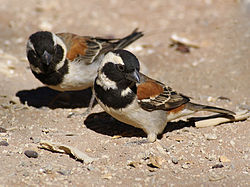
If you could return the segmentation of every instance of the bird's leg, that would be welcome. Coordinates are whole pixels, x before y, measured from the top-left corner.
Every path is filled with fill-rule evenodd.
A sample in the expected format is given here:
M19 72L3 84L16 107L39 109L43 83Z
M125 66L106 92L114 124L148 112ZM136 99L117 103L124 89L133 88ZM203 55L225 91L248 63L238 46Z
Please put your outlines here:
M149 133L147 136L147 138L148 142L152 143L156 141L157 137L157 134L153 133Z

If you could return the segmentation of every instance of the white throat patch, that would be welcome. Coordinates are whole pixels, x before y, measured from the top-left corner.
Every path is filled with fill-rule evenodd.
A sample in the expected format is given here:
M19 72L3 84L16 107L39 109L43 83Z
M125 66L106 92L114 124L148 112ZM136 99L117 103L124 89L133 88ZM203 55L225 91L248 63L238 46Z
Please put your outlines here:
M133 91L129 88L131 87L128 87L124 90L122 90L121 95L123 97L127 96L128 94L132 92Z
M101 86L104 90L113 89L118 89L116 83L108 78L104 73L100 73L97 78L96 83L97 84Z

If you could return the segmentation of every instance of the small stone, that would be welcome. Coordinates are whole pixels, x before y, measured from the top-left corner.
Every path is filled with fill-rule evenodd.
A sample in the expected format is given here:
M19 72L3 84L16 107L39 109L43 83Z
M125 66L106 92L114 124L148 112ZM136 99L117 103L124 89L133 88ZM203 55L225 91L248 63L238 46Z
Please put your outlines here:
M111 173L107 173L101 176L102 179L106 179L110 180L112 178L112 174Z
M189 167L189 165L187 164L183 164L182 167L184 169L188 169Z
M32 143L38 144L40 142L40 138L34 137L30 137L30 140L32 140Z
M88 171L92 171L96 169L91 165L88 165L87 168Z
M212 161L217 159L217 156L213 154L209 154L204 158L206 158L210 161Z
M29 172L25 171L23 174L24 178L25 177L29 176Z
M64 176L69 175L71 174L71 170L60 170L56 172L62 175L66 175Z
M222 164L216 164L212 166L212 169L223 168L225 166Z
M8 146L9 145L8 142L3 140L3 141L0 142L0 146Z
M31 150L27 150L23 153L29 158L37 158L38 157L38 153L35 151Z
M172 163L177 164L178 164L178 160L179 162L178 158L174 157L172 159Z
M232 140L230 140L230 144L234 147L235 146L235 142Z
M1 127L0 128L0 133L6 133L7 131L5 128Z
M162 158L158 156L151 155L149 156L150 162L149 166L152 166L157 168L161 168L163 163L165 160Z
M225 162L223 163L227 162L231 162L231 160L227 158L227 157L223 155L224 156L220 156L219 159L220 162Z
M128 164L127 165L131 167L135 168L139 167L141 163L136 161L128 161Z
M207 99L208 102L216 102L216 98L209 96Z
M205 138L208 140L216 140L217 138L216 134L204 134Z
M221 175L211 175L213 176L209 176L209 180L212 181L216 181L221 180L225 178L225 176Z

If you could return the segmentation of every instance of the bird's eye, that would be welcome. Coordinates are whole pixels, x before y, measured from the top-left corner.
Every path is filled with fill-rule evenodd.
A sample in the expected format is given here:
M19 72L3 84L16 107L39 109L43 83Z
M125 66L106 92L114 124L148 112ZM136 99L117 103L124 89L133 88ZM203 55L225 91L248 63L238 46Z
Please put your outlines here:
M125 66L120 64L117 64L117 67L119 71L123 72L125 70Z

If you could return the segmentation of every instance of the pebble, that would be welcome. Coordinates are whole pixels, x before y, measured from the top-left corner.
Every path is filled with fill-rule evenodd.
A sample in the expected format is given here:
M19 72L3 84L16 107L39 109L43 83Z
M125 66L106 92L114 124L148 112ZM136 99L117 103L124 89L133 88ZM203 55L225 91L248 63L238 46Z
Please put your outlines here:
M235 142L232 140L230 140L230 144L234 147L235 146Z
M63 175L70 175L71 174L71 170L60 170L56 172L60 174Z
M187 164L183 164L182 167L184 169L188 169L190 166Z
M24 177L28 177L29 176L29 172L25 171L23 174Z
M5 128L1 127L0 128L0 133L6 133L7 131Z
M217 138L216 134L204 134L205 138L208 140L216 140Z
M222 164L216 164L212 166L212 169L223 168L225 166Z
M29 158L37 158L38 157L38 153L35 151L31 150L27 150L23 153Z
M222 162L230 162L232 161L225 156L223 155L219 157L219 161Z
M38 144L40 142L40 138L34 137L30 137L30 140L32 140L32 143Z
M92 165L88 165L87 168L90 172L91 171L95 170L95 169Z
M217 159L217 155L213 154L209 154L204 158L206 158L210 161L216 160Z
M173 156L172 161L174 164L178 164L178 160L179 162L178 158L174 157Z
M0 146L8 146L9 145L8 142L3 140L3 141L0 142Z

